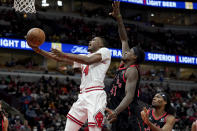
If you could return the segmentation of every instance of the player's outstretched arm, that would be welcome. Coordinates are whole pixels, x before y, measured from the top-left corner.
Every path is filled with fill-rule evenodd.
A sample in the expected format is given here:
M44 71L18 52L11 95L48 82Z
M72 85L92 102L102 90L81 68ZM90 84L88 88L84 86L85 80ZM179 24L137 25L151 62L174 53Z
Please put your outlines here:
M67 59L63 59L53 54L53 53L42 50L37 47L31 47L35 52L44 56L51 59L55 60L59 62L63 62L70 65L73 65L73 61Z
M112 5L113 11L110 13L108 14L114 17L117 21L118 25L118 30L122 45L122 53L124 54L125 52L130 50L128 43L128 39L125 27L123 21L120 11L120 2L118 1L114 1L114 3Z
M64 53L56 49L54 49L52 48L51 50L53 54L54 55L58 57L59 58L71 60L82 64L90 65L94 63L100 62L102 59L101 55L100 53L92 55L92 56L79 55L68 53Z

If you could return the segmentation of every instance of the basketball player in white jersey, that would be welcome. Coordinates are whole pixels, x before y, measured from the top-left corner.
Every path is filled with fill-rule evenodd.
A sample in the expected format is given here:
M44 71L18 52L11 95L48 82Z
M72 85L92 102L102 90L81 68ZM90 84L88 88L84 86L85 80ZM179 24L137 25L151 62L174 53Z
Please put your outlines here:
M67 115L67 119L65 131L78 131L80 128L88 118L88 126L90 131L101 131L104 121L104 113L106 106L107 102L106 101L106 94L104 90L103 91L104 85L104 80L105 76L110 64L111 60L111 54L110 50L104 47L105 40L103 38L99 37L95 37L89 42L88 51L91 52L87 55L79 55L67 53L64 53L56 49L52 49L52 53L47 52L39 49L39 48L32 47L32 49L38 53L48 57L59 61L63 61L67 62L69 59L69 62L73 64L75 68L81 68L82 75L80 89L80 93L78 97L78 100L74 103L69 112Z

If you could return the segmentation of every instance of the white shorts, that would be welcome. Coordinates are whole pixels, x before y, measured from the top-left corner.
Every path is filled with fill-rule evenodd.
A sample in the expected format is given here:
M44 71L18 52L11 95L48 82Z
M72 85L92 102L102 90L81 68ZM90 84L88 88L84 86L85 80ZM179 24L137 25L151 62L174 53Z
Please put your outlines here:
M95 126L102 127L104 123L104 113L107 103L106 98L107 100L107 96L104 90L95 90L97 91L93 91L85 93L79 94L78 99L72 106L68 114L67 113L67 118L68 118L76 123L81 126L85 123L88 118L88 126Z

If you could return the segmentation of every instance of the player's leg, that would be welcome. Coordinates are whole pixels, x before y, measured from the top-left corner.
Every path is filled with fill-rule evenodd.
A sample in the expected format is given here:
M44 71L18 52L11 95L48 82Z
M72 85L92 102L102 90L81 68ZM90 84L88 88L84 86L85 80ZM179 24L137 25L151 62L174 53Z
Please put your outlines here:
M80 125L69 119L67 119L66 124L65 130L63 131L78 131L80 129L82 125Z
M67 115L67 120L66 124L65 131L78 131L80 128L84 123L87 119L87 112L86 105L85 101L81 98L79 96L79 99L74 103L69 112Z
M104 113L106 106L107 102L106 101L106 97L107 97L105 92L103 91L96 91L95 90L94 95L91 96L91 101L89 101L90 103L88 105L88 123L89 131L101 131L104 124ZM92 106L93 105L95 106Z
M112 131L130 131L129 128L128 119L128 115L124 115L120 114L120 116L119 114L116 121L112 123L111 130Z
M129 130L132 131L143 131L144 129L143 123L141 122L137 119L131 123L129 123Z
M130 118L129 122L130 128L131 131L143 131L144 129L143 120L141 118L140 114L136 112L136 114L133 114Z

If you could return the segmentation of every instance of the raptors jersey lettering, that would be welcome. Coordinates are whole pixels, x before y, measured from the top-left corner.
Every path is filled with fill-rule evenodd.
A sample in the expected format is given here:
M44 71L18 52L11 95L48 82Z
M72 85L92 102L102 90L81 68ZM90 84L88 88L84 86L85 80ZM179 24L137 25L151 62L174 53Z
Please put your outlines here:
M125 110L120 113L119 114L117 117L117 121L112 124L112 131L134 131L143 131L143 122L140 116L140 110L138 102L138 94L140 78L140 74L137 65L132 65L128 67L129 68L136 68L138 71L138 79L137 83L133 100ZM125 73L127 69L127 68L124 68L122 64L115 74L115 77L110 88L110 93L107 94L110 94L110 99L108 103L108 107L111 109L113 109L117 108L125 96L125 86L126 84Z
M117 70L117 71L115 75L115 77L112 83L111 89L110 92L110 101L108 105L111 109L115 109L118 106L125 96L125 86L126 84L125 73L127 69L128 68L124 68L123 65ZM138 91L139 87L140 75L138 68L138 66L136 65L132 65L128 67L131 68L136 68L138 71L138 81L136 86L135 93L133 101L129 106L127 110L126 108L123 112L120 113L122 114L129 115L130 110L128 110L133 108L132 104L135 103L138 97Z
M156 120L155 116L153 112L153 109L152 109L148 111L149 115L149 121L151 122L158 127L161 128L165 125L166 121L166 117L168 116L167 112L163 115L157 119ZM145 131L151 131L150 127L148 127L145 123Z

